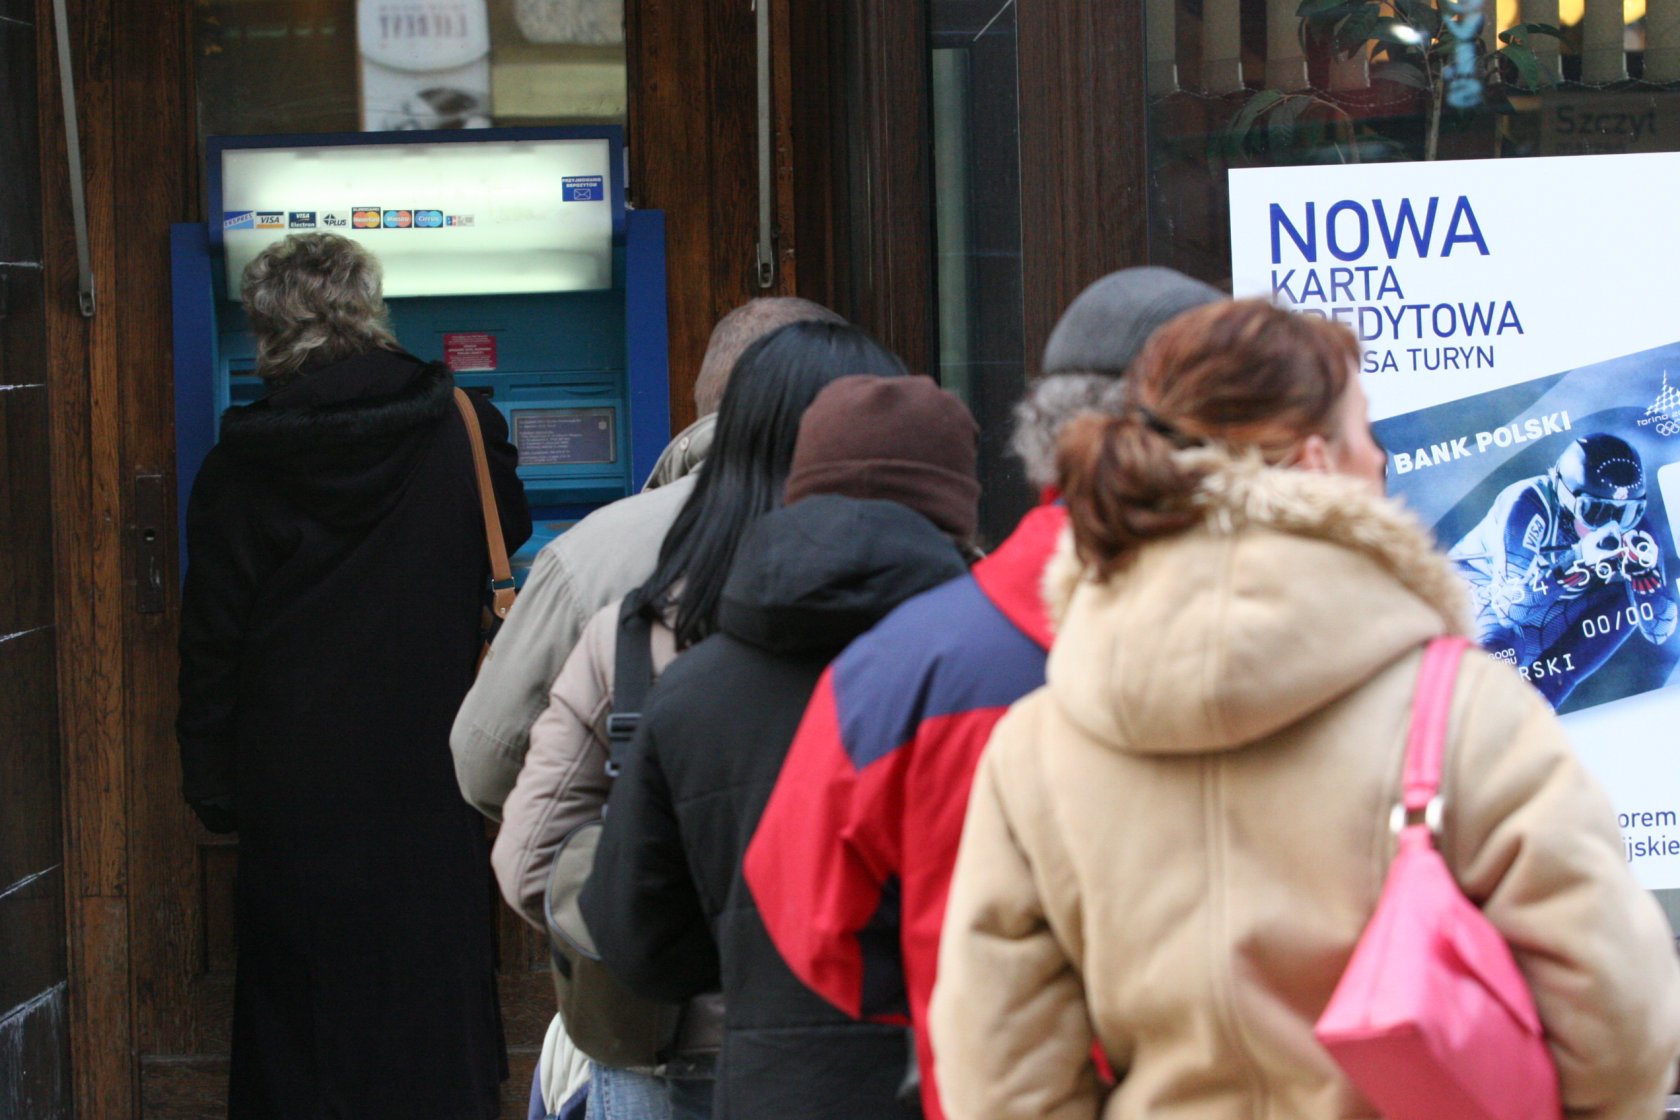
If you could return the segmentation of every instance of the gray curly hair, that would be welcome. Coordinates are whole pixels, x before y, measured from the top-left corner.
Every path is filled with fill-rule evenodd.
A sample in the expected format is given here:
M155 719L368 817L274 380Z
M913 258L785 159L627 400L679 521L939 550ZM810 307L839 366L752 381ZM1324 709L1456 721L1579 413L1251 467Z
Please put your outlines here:
M376 349L398 349L382 294L381 268L377 259L362 245L333 233L292 234L262 250L246 267L242 275L241 295L257 345L256 374L271 381L289 379L307 366L324 364Z
M1073 419L1087 412L1119 413L1124 400L1124 380L1111 375L1084 373L1060 373L1045 376L1032 384L1027 393L1013 408L1014 428L1010 442L1011 449L1024 465L1030 485L1040 490L1058 483L1057 446L1062 429Z

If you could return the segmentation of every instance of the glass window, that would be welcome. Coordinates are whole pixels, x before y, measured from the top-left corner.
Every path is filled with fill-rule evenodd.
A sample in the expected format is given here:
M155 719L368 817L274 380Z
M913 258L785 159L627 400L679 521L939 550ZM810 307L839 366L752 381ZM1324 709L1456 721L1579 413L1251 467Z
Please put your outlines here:
M1441 0L1246 0L1147 0L1150 175L1150 259L1218 284L1230 279L1226 174L1231 168L1680 150L1680 0Z
M997 543L1032 502L1020 464L1008 452L1012 410L1026 383L1022 281L1016 12L1013 0L934 0L929 4L939 378L942 384L963 398L981 426L982 527L988 543Z
M584 123L623 123L627 102L622 0L198 0L200 126L205 136Z

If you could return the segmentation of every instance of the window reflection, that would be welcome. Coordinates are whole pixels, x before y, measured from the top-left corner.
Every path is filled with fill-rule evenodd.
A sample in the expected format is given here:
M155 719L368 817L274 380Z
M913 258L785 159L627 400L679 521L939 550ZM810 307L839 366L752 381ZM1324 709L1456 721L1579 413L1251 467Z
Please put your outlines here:
M981 426L982 528L989 542L1001 539L1033 500L1019 464L1007 450L1013 406L1026 382L1022 273L1016 13L1012 0L932 0L929 13L939 359L940 382L964 399Z
M1150 258L1216 283L1229 280L1226 174L1231 168L1680 150L1680 0L1309 0L1146 0L1150 144Z
M622 123L627 102L622 0L197 0L200 122L203 134L296 133L531 124Z

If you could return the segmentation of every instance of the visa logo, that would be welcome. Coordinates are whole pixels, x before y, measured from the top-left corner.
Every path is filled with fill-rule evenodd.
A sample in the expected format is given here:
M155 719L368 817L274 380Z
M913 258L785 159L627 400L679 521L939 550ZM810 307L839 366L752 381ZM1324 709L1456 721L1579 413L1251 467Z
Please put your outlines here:
M261 229L275 229L284 228L285 218L284 212L256 212L255 227Z
M305 211L301 212L289 212L288 228L299 229L311 229L316 228L316 213L312 211Z

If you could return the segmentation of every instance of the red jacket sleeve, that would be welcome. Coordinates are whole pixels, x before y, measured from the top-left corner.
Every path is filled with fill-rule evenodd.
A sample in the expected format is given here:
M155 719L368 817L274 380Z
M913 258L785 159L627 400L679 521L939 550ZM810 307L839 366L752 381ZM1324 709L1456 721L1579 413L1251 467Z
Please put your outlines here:
M824 673L812 697L744 861L744 874L766 928L786 964L807 986L850 1016L904 1024L903 975L897 936L897 873L900 824L896 814L887 811L903 772L900 758L880 759L861 772L854 765L842 741L832 669ZM892 932L872 936L870 926L880 915Z

